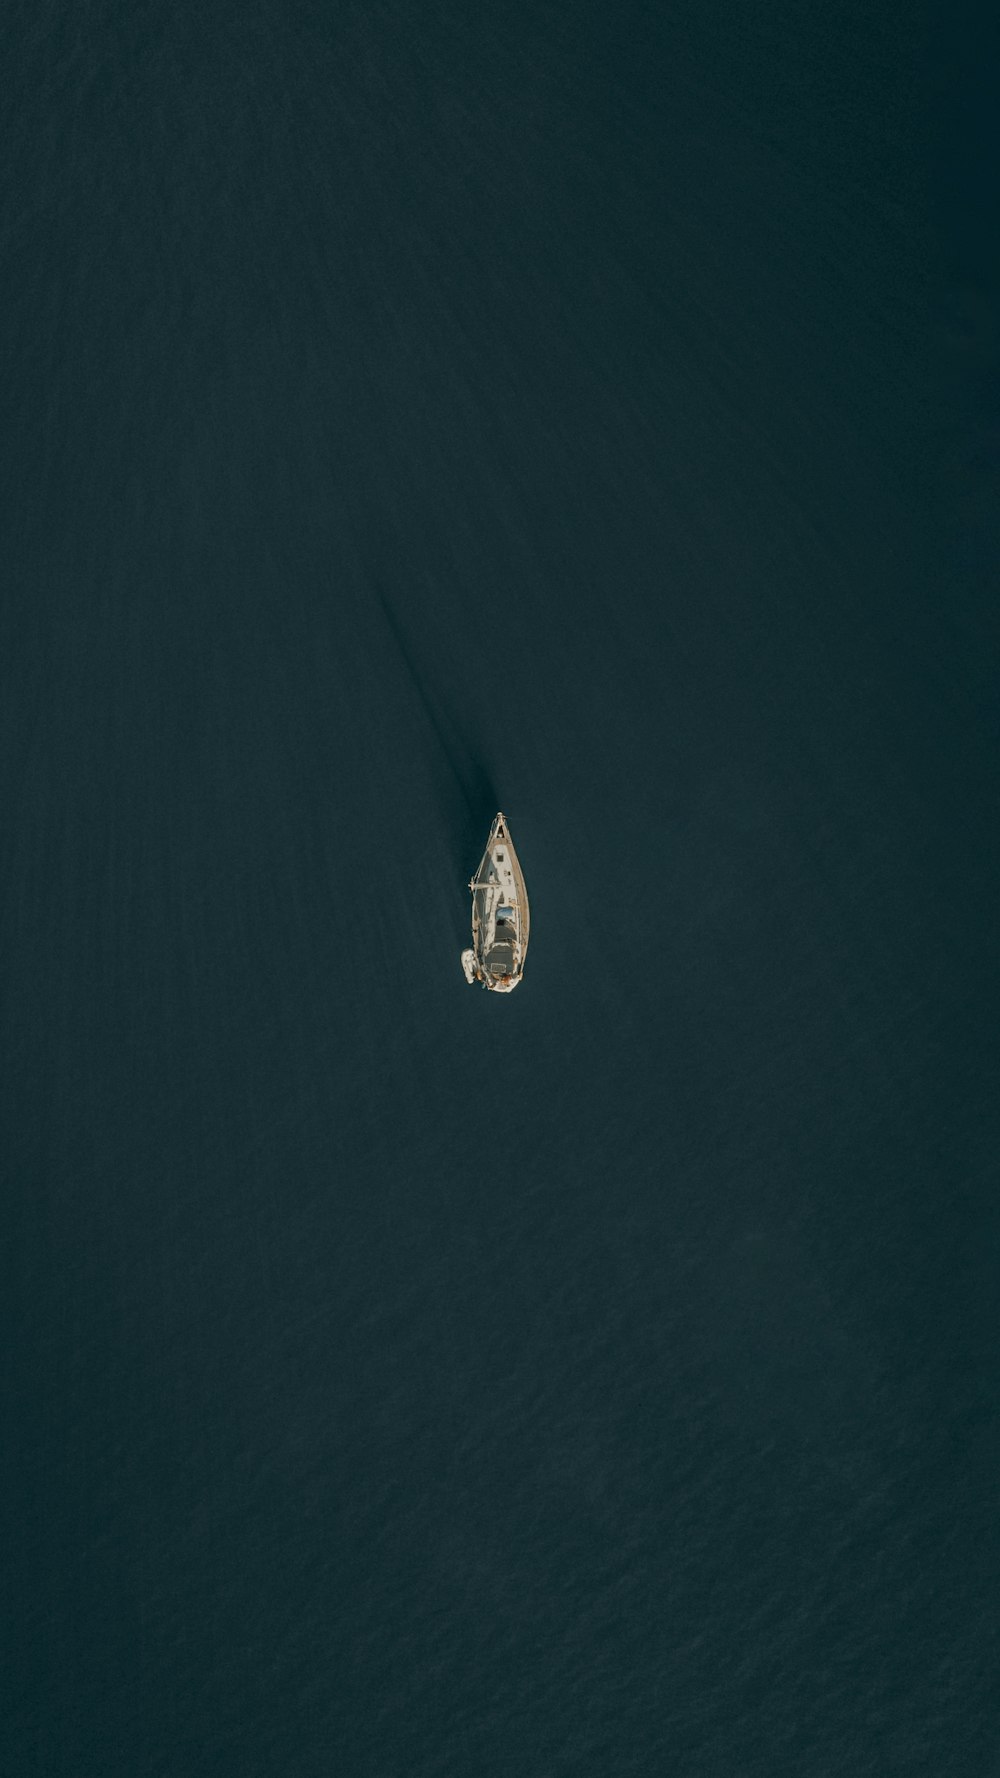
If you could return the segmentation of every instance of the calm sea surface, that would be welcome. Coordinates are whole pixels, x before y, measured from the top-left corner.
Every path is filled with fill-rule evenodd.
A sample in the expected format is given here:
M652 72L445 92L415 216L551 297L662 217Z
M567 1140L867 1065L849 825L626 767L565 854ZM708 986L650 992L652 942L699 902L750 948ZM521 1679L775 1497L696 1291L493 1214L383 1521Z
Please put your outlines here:
M6 1646L0 1768L10 1778L926 1778L997 1772L996 1200L991 669L987 660L990 295L984 267L959 264L974 196L946 239L937 222L929 47L902 6L432 4L35 4L3 19L6 303L0 358L0 935ZM509 1001L465 987L466 881L502 806L531 889L532 943L525 983Z

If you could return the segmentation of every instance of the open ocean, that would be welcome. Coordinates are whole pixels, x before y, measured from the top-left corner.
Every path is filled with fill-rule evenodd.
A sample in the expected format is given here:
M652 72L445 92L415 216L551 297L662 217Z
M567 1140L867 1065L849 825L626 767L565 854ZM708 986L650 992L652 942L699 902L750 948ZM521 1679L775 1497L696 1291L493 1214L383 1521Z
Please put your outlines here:
M7 302L0 344L0 944L4 1533L2 1778L944 1778L998 1773L998 1214L995 605L1000 364L983 46L952 53L909 5L531 4L11 0L0 22ZM465 986L470 876L497 808L505 810L531 892L532 938L524 984L507 1000Z

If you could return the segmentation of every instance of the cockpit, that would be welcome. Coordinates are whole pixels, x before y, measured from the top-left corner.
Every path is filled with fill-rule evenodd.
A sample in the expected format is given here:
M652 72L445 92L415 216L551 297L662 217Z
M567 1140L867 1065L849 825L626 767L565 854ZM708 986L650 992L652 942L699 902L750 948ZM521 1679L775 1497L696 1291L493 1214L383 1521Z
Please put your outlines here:
M512 909L502 907L499 911L495 929L494 941L484 959L486 969L492 977L501 977L513 974L515 967L515 948L517 941L517 932ZM502 918L506 914L510 918Z

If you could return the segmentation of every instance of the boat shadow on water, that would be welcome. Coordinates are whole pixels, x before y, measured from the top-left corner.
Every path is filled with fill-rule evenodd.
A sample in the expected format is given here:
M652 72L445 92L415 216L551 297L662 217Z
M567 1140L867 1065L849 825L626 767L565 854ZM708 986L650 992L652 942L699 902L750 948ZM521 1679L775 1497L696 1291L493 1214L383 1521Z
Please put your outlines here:
M381 582L371 579L373 595L395 647L401 665L410 680L428 724L436 739L442 807L452 839L453 861L461 879L467 876L471 859L478 855L484 834L500 804L492 769L483 752L421 669L406 632Z

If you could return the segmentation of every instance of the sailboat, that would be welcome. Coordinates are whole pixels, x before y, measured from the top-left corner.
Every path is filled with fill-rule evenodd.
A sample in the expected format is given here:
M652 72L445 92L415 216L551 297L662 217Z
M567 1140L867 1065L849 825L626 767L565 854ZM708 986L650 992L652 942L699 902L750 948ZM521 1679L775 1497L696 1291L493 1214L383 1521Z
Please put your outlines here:
M483 857L469 886L472 896L472 948L462 952L462 965L469 985L477 981L490 991L510 993L521 981L529 936L529 910L525 882L503 813L499 811L493 822Z

